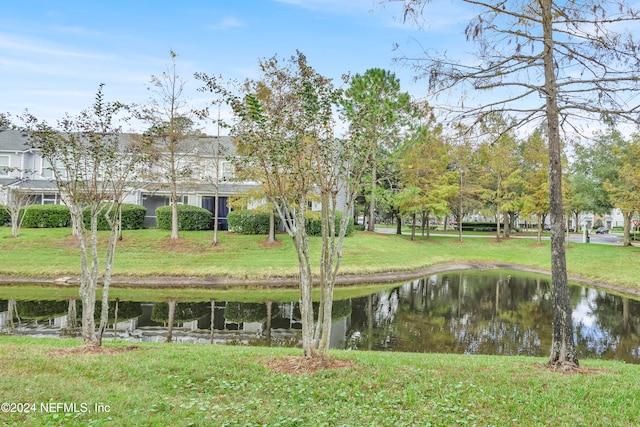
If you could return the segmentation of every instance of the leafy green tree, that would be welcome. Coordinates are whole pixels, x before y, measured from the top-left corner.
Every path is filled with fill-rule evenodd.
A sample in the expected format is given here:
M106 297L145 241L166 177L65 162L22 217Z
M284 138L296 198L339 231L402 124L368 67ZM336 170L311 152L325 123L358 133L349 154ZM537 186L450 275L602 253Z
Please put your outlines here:
M523 145L523 156L524 162L523 179L524 183L523 210L526 214L532 214L537 219L537 242L542 243L542 235L543 225L548 214L549 210L548 175L548 158L546 155L546 139L544 135L544 129L539 129L527 138Z
M448 167L450 162L449 157L450 148L443 138L439 129L431 129L423 125L417 129L413 137L407 140L404 147L400 150L400 164L401 174L404 190L399 193L398 198L401 213L410 214L413 220L412 233L412 240L415 240L415 232L416 214L424 212L423 223L429 218L430 214L441 215L448 212L446 199L457 192L457 173Z
M614 208L609 194L605 186L605 182L614 178L620 165L617 157L612 154L612 147L620 144L623 139L621 134L610 129L604 133L600 133L588 144L576 145L574 160L571 165L569 183L570 203L569 207L578 221L579 212L591 212L595 214L601 214L609 213Z
M379 172L390 159L390 154L398 147L400 140L400 130L405 124L406 111L410 105L410 96L405 92L401 92L399 79L393 73L382 69L375 68L367 70L364 74L357 74L351 78L341 103L344 115L350 126L350 138L354 140L367 140L376 144L370 155L370 168L368 181L370 186L368 194L369 210L368 231L374 232L375 227L376 197L376 188L379 182Z
M481 179L483 183L483 192L482 197L493 212L496 222L496 240L500 242L501 229L500 225L502 221L507 222L506 210L513 206L518 198L517 190L523 181L520 168L520 160L517 150L517 142L513 133L508 131L510 124L498 115L488 116L484 127L487 139L480 147L479 151L484 169L484 173Z
M458 191L448 197L448 205L457 223L459 241L463 242L462 227L463 219L474 211L481 210L483 205L481 201L482 187L482 177L483 175L481 154L478 147L475 142L476 138L470 134L471 129L459 125L455 127L455 132L450 137L452 141L450 144L450 166L457 174L458 183L457 187Z
M617 158L617 164L619 164L616 174L605 182L605 188L609 193L612 203L622 211L624 219L624 233L623 246L631 246L631 222L634 215L640 209L640 171L637 166L640 162L640 138L637 134L629 141L624 141L619 145L614 145L611 147L612 157Z

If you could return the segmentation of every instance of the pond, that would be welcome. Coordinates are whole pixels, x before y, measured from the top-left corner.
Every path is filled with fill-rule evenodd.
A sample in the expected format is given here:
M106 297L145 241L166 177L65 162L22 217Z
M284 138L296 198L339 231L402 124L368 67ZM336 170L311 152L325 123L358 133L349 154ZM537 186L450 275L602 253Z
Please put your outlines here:
M473 354L547 356L550 348L552 328L551 293L549 278L508 271L465 271L434 275L383 290L367 296L334 302L331 347L340 349ZM165 342L169 336L173 342L208 343L245 345L300 346L300 323L297 303L287 302L249 303L210 301L175 302L172 328L168 327L170 302L111 301L110 310L111 323L104 339ZM575 336L580 358L613 359L640 364L640 302L586 287L571 285L570 290ZM51 301L0 300L0 329L2 333L43 337L79 335L80 302L73 300Z

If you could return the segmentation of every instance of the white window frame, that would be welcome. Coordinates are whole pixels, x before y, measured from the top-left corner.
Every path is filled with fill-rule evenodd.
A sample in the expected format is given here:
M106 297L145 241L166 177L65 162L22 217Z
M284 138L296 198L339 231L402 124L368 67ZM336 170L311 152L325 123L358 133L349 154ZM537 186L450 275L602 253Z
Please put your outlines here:
M0 176L10 176L11 159L11 155L4 155L0 154ZM2 164L5 163L1 160L6 159L6 164Z
M59 201L58 194L53 193L55 194L42 194L41 200L41 204L43 205L54 204L59 204Z
M45 157L41 157L41 169L40 173L42 177L49 179L55 179L55 176L52 165L50 163ZM66 172L64 166L61 162L58 162L57 170L60 172L63 177L66 177Z

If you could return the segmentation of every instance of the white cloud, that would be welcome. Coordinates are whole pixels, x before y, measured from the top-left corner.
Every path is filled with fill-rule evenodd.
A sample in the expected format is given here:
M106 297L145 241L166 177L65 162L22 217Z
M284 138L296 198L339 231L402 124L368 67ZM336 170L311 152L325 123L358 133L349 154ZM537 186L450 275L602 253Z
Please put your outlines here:
M244 23L237 19L232 17L228 17L221 20L215 24L212 25L208 28L215 30L223 30L231 28L245 27Z
M56 57L71 57L89 59L103 59L111 57L113 55L107 55L84 52L54 46L41 40L30 39L26 38L18 38L10 34L4 33L0 33L0 49L5 49L22 55L26 53L34 53Z

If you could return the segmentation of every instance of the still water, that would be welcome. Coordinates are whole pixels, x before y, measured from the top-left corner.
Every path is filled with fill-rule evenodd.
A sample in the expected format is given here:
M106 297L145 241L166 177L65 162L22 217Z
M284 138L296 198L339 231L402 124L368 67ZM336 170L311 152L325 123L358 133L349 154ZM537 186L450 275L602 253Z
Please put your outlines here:
M507 355L547 356L551 343L551 292L549 279L543 276L533 277L516 272L479 272L467 271L430 276L359 298L336 301L333 308L332 348L363 350ZM246 303L211 301L193 302L147 302L113 301L110 307L111 324L104 338L131 341L181 342L249 345L300 346L300 319L297 303L288 302ZM598 358L640 363L640 302L586 287L571 286L570 293L576 340L580 358ZM54 301L0 300L0 332L18 335L45 336L78 336L80 303L74 300ZM169 321L169 304L176 304L173 321Z

